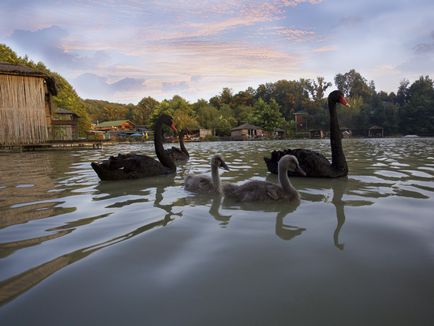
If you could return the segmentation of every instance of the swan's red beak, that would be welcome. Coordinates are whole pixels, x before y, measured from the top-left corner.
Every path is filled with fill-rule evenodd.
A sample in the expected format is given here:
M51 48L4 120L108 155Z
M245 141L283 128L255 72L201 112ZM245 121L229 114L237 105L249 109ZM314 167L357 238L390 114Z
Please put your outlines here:
M174 132L178 132L177 131L176 127L173 121L170 127Z
M347 101L344 96L340 96L339 99L339 103L346 107L350 107L350 105Z

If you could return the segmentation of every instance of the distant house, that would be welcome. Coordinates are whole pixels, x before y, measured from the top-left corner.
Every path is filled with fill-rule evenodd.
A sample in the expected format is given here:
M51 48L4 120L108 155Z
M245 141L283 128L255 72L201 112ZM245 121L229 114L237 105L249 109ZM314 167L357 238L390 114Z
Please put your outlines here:
M275 128L273 132L273 138L277 139L281 139L285 138L286 133L284 129L279 128Z
M254 139L259 137L263 137L264 135L262 128L246 123L232 129L231 130L231 138L235 140L245 140Z
M308 115L304 112L297 112L295 113L294 114L294 118L296 130L296 132L306 132L307 130L307 121L306 116Z
M200 128L199 131L199 138L202 139L203 139L207 137L213 136L213 130L211 129Z
M51 124L51 117L54 110L54 106L52 102L52 96L57 96L57 91L54 79L46 74L24 66L16 65L0 62L0 145L15 145L34 144L46 142L50 137L48 128Z
M321 129L313 129L309 131L310 137L312 139L323 139L326 135L326 133Z
M375 138L380 138L384 137L384 129L382 127L378 126L373 126L368 129L368 137Z
M342 128L340 128L341 134L343 139L344 138L351 138L352 136L352 130L350 128L344 127Z
M104 131L131 131L135 129L136 128L135 124L128 120L117 120L115 121L106 121L96 124L95 129L95 130Z
M79 117L76 113L67 110L63 108L58 108L53 115L51 121L51 140L73 140L78 139L78 129L77 124Z

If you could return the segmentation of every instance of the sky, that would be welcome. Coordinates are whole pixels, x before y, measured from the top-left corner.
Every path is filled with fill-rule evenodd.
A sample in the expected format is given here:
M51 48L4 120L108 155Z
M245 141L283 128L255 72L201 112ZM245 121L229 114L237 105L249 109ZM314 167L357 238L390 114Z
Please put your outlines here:
M434 77L434 0L428 0L236 0L120 0L0 0L0 42L9 46L20 56L26 55L35 62L42 61L51 70L59 73L71 83L80 97L136 104L144 97L150 96L158 100L169 99L178 94L191 102L201 98L207 99L220 93L224 87L229 87L235 93L263 83L321 76L332 83L335 75L354 69L369 81L374 80L377 90L396 91L403 78L413 81L423 75Z

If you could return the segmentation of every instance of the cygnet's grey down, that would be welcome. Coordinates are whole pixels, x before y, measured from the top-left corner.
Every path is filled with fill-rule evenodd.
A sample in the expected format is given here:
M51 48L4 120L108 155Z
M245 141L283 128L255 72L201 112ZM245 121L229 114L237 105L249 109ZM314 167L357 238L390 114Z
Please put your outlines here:
M301 169L298 161L296 157L292 155L285 155L278 161L278 176L279 184L275 184L270 182L257 180L249 181L241 185L229 184L223 184L223 191L225 198L241 202L275 200L284 199L293 200L297 200L300 198L298 193L291 183L288 176L288 171L293 172L297 171L300 175L305 175L305 172Z
M219 155L214 155L211 160L211 177L204 175L190 175L186 176L185 181L184 187L186 190L198 193L221 193L221 188L220 179L219 175L218 168L222 168L226 170L230 170L229 169L222 157Z

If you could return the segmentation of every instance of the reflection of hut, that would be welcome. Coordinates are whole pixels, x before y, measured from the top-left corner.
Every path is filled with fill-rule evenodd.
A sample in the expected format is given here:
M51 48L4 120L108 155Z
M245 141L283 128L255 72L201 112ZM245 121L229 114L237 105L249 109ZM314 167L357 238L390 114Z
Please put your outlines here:
M73 140L78 138L78 132L77 123L79 116L75 113L62 108L58 108L54 114L51 121L51 132L53 140Z
M320 139L324 138L326 134L325 133L322 129L313 129L309 131L310 135L310 138L315 139Z
M263 132L262 128L246 123L232 129L231 130L231 138L235 140L245 140L252 139L260 137L263 137Z
M14 65L0 62L0 145L17 145L43 143L49 139L48 127L51 123L51 116L53 109L51 97L57 95L54 79L45 74L24 66Z
M368 137L380 138L384 137L384 129L382 127L378 126L373 126L368 129Z

